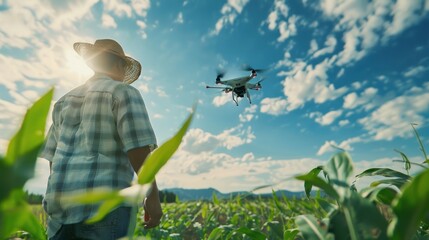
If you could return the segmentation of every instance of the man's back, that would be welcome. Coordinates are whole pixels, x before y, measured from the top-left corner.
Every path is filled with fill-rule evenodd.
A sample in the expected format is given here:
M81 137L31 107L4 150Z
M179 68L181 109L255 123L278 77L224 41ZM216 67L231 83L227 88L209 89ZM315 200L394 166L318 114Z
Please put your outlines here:
M41 156L52 162L52 170L44 202L45 209L52 219L57 219L63 224L79 222L93 214L96 209L90 206L83 206L68 208L60 201L61 195L75 191L85 191L98 187L106 187L116 189L121 189L129 186L132 180L134 172L127 156L127 151L134 148L149 145L156 146L156 140L142 99L139 91L129 85L113 80L107 77L94 77L81 86L69 92L56 103L53 112L53 124L50 130L45 148Z

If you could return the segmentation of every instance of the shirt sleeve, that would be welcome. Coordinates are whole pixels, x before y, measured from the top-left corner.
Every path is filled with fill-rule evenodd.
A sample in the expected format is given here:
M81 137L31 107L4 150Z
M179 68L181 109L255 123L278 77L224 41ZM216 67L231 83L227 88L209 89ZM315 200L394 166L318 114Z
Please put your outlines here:
M52 161L53 158L57 147L57 142L56 129L54 124L52 124L49 130L40 154L40 157L49 160L47 161Z
M126 152L134 148L148 146L153 150L157 147L157 143L143 99L139 91L130 85L122 84L115 89L114 96L114 105L113 110L116 121L118 133Z

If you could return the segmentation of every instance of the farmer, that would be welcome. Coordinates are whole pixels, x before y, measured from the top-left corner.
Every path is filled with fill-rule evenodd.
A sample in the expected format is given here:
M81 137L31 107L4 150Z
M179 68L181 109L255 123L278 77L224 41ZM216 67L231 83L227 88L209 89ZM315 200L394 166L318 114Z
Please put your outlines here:
M90 225L83 222L96 213L98 206L92 205L82 205L70 207L63 202L62 196L75 192L86 192L98 187L102 187L119 190L130 186L134 173L137 173L150 152L157 147L156 138L152 128L144 102L139 91L129 84L137 80L141 72L141 66L139 62L132 58L125 55L123 49L116 41L109 39L99 39L94 44L81 42L73 44L74 49L86 62L89 67L96 73L82 85L67 93L56 102L52 113L53 123L50 128L47 137L41 156L50 161L50 173L43 205L48 215L48 239L116 239L126 235L130 222L130 217L136 217L130 206L120 206L108 214L102 221ZM159 225L162 214L157 185L154 181L144 202L145 214L147 218L144 223L145 228L152 228Z

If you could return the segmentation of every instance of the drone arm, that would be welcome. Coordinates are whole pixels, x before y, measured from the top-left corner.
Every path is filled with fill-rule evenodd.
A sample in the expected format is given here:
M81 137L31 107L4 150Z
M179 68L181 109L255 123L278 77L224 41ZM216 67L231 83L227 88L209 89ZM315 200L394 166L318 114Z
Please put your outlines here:
M206 86L206 88L210 88L221 89L228 89L226 87L222 87L210 86Z

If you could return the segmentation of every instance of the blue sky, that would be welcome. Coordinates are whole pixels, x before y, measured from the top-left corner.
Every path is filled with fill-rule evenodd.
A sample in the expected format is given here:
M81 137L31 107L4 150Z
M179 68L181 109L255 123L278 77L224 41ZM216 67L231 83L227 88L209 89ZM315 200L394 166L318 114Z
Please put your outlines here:
M279 183L275 188L303 191L302 183L284 179L306 171L327 161L336 151L335 146L348 150L354 160L356 173L371 167L389 167L401 170L402 164L392 162L400 157L393 149L405 152L413 161L423 162L422 155L409 123L415 123L424 143L429 146L429 130L427 118L429 114L429 0L387 0L365 1L338 0L300 1L265 0L189 1L109 0L95 1L12 1L2 0L0 4L0 23L10 22L0 26L0 128L0 151L5 152L8 140L16 130L27 107L51 87L55 87L54 102L66 92L83 83L92 73L71 47L77 41L92 42L100 38L112 38L121 43L126 53L140 61L143 69L141 78L132 85L140 90L146 103L159 144L173 135L188 114L193 103L198 102L196 117L178 152L158 175L158 182L161 188L179 187L188 188L214 187L223 192L250 190L261 185ZM266 78L260 91L252 91L252 105L244 98L237 107L229 95L216 90L206 89L205 85L214 85L217 68L227 69L225 79L249 75L240 69L243 64L270 69L251 81L256 82L262 76ZM47 162L40 158L36 167L37 176L26 185L30 191L43 192L48 174Z

